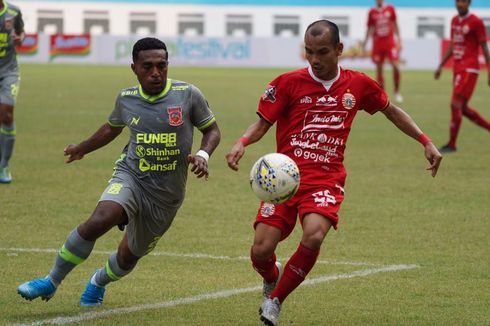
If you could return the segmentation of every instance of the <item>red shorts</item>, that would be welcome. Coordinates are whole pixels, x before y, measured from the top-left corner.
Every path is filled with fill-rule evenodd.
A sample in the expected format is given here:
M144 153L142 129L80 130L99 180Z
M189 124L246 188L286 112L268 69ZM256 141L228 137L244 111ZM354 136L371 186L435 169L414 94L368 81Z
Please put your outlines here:
M398 62L399 58L399 50L394 43L395 42L389 41L391 42L374 42L371 57L373 62L377 64L383 64L386 58L391 62Z
M305 214L316 213L321 215L330 220L333 227L337 229L339 219L338 214L339 209L344 197L344 188L343 190L344 179L339 182L334 182L327 184L301 187L292 199L282 204L261 203L255 220L254 229L258 223L264 223L275 227L281 230L282 234L281 241L290 235L294 228L298 216L302 225Z
M469 101L475 88L479 74L465 71L461 71L459 72L454 72L453 77L453 97L462 97Z

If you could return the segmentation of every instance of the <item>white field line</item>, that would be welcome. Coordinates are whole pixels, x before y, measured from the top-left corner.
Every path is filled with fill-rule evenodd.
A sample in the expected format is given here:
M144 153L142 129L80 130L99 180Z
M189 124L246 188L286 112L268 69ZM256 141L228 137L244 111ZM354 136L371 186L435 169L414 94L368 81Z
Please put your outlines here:
M176 257L198 259L203 259L237 261L247 261L251 258L247 256L238 256L234 257L230 256L219 256L201 253L182 253L160 252L151 252L148 256L159 256ZM57 253L60 249L25 248L0 248L0 251L2 251L10 253L15 252L38 253ZM318 260L317 264L341 265L364 266L368 266L377 267L384 266L380 264L376 264L361 262L344 261L322 260ZM93 250L92 253L95 254L99 254L110 255L115 251L105 251ZM288 258L278 258L279 261L286 261Z
M231 289L208 293L152 304L147 304L103 310L93 311L78 314L73 316L59 317L41 320L23 324L16 324L13 326L33 326L49 324L65 325L71 323L82 322L93 319L136 312L160 309L190 304L202 301L229 297L245 293L256 292L262 290L262 285L245 288ZM364 277L372 274L384 272L395 272L405 270L413 269L418 267L418 265L390 265L378 268L360 270L349 273L333 275L326 275L306 280L300 285L311 285L345 279L349 279L357 277Z

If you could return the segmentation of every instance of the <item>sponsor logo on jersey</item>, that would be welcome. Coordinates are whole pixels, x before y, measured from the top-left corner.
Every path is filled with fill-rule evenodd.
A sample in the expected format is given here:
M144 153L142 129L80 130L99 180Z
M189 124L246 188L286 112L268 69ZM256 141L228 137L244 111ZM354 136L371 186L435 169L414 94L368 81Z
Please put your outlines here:
M331 195L329 190L323 190L325 191L320 191L312 194L315 204L316 202L317 207L328 207L330 203L331 204L335 205L336 204L336 200L335 196Z
M300 101L300 104L311 104L312 102L312 101L311 97L307 96L303 97Z
M312 131L319 131L327 129L340 129L344 127L344 121L346 120L348 113L345 111L324 111L308 110L304 119L304 124L303 128L301 132Z
M158 163L153 164L149 162L142 158L139 161L139 168L141 172L153 171L162 172L172 171L176 170L177 162L177 160L175 160L171 163L162 164Z
M130 123L130 125L138 125L139 121L140 121L140 117L132 117L132 119Z
M337 106L337 96L333 97L329 95L325 95L317 99L316 104L316 106L328 106L330 107Z
M274 86L268 85L266 90L264 94L262 96L262 100L272 102L270 103L275 103L276 99L275 95L276 93L276 87Z
M275 211L275 208L274 204L268 203L263 203L261 208L260 211L260 212L263 217L269 217L273 215Z
M356 102L356 100L353 94L349 93L345 93L342 97L342 104L344 108L349 110L353 108L355 106Z
M182 124L183 124L182 112L182 108L180 106L177 106L173 107L168 107L167 110L169 117L169 124L172 126L178 126Z

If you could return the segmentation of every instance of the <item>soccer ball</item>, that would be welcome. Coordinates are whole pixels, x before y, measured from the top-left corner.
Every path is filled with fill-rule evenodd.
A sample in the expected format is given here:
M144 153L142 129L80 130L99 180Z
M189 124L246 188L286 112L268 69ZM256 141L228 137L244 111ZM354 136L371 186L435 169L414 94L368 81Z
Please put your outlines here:
M263 156L256 161L250 172L250 184L253 191L258 198L263 201L269 203L278 204L283 203L292 198L298 189L300 182L300 175L298 167L294 161L289 157L283 154L277 153L271 153Z

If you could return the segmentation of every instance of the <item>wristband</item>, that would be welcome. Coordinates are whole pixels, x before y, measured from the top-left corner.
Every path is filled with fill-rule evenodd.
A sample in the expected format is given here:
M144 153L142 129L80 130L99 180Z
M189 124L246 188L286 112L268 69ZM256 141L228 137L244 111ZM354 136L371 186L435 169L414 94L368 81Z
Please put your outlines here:
M249 142L249 138L247 137L245 137L243 136L239 138L239 141L243 146L247 146Z
M428 137L428 136L423 133L419 135L417 139L420 143L424 146L433 141Z
M196 156L199 156L205 159L206 162L208 162L209 158L209 154L203 150L199 150L196 154Z

